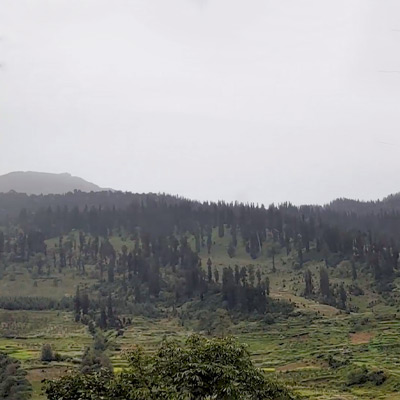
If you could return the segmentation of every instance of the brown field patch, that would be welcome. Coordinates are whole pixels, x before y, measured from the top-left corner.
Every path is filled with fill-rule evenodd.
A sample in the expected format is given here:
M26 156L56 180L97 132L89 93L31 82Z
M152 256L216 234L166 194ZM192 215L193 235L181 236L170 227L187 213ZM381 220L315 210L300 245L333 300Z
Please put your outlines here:
M374 336L374 333L370 332L359 332L357 333L352 333L350 334L350 338L351 344L356 344L354 345L361 344L365 344L369 343Z

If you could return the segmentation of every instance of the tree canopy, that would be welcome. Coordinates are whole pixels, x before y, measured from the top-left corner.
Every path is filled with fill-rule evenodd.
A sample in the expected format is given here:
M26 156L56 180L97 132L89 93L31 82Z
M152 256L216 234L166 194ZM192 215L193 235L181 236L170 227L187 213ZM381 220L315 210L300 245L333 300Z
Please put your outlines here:
M121 373L113 375L109 370L88 375L80 374L66 376L57 381L47 381L46 386L46 392L48 400L99 400L155 400L166 399L171 400L210 399L229 400L241 399L256 400L293 400L298 398L286 388L266 378L264 374L253 365L245 346L230 338L219 339L215 338L210 339L195 335L188 338L183 345L176 341L164 341L155 353L147 354L138 348L128 356L129 367Z

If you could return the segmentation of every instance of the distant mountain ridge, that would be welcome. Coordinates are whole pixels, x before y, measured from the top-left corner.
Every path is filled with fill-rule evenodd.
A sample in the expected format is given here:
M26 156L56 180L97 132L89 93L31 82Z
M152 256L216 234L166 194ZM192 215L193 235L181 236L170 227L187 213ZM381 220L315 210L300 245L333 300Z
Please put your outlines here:
M42 194L62 194L77 190L85 192L109 190L110 189L104 189L97 185L87 181L79 177L73 176L68 173L59 173L61 174L29 171L17 171L0 176L0 193L6 193L12 191L21 193L41 195Z
M345 198L339 198L334 200L324 207L331 209L336 212L351 213L362 215L369 214L375 214L383 212L387 212L400 211L400 193L395 193L385 197L381 200L369 201L364 201Z

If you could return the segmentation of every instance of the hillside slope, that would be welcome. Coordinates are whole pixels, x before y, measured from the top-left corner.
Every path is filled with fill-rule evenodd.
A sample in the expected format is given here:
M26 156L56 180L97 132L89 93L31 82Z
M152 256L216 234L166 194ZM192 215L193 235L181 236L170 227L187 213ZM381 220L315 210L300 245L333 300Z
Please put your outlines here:
M13 172L0 176L0 193L6 193L13 190L17 192L29 194L63 194L71 191L78 190L86 192L104 190L97 185L87 181L79 177L72 176L71 174L65 173L58 174L28 171L24 172Z

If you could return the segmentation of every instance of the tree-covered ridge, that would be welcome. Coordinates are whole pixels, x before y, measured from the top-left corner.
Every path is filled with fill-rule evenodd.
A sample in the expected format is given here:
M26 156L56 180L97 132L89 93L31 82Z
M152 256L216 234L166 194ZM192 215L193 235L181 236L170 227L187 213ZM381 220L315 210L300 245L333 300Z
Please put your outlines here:
M86 275L86 265L94 265L93 277L100 283L83 291L89 300L88 306L81 307L75 302L76 319L89 315L101 327L121 325L116 315L129 311L152 314L159 312L160 306L175 309L189 301L198 301L206 308L221 308L243 313L290 312L290 308L278 305L269 299L269 277L255 265L239 265L234 262L237 249L242 247L255 262L264 253L272 260L272 273L276 272L275 257L283 251L295 255L292 268L300 271L309 260L323 259L327 268L346 260L350 262L354 285L346 290L358 292L357 274L370 276L379 291L391 292L398 273L400 230L398 211L364 214L337 212L332 207L296 206L287 203L266 208L262 205L234 203L202 203L167 195L121 193L117 192L85 193L76 191L65 195L29 196L13 193L0 196L0 203L7 214L4 220L5 227L0 233L0 252L3 269L9 263L23 263L37 276L51 276L51 271L70 269ZM304 296L345 309L348 294L343 285L331 288L328 271L321 268L317 293L311 274L304 270ZM219 238L230 237L226 250L234 265L218 269L209 257L207 263L198 256L201 251L212 252L215 231ZM116 235L129 237L133 247L114 248L109 238ZM59 237L53 248L46 248L45 239ZM67 299L54 306L72 307ZM14 213L15 204L27 206Z
M105 370L93 375L69 375L60 380L47 383L46 393L49 400L96 400L100 399L109 400L185 400L193 399L204 400L208 399L233 400L296 400L296 396L283 386L271 381L260 371L255 368L245 347L232 339L208 339L198 336L189 337L183 347L179 342L164 341L154 354L147 354L138 348L128 356L130 366L121 373L115 375Z
M7 229L7 234L0 233L1 254L0 272L9 271L8 264L20 265L23 270L29 271L35 286L35 279L47 279L70 271L79 276L90 276L95 284L77 289L73 300L67 297L57 301L39 297L21 298L0 297L0 305L8 309L69 309L75 311L75 320L104 329L111 328L121 328L130 322L129 315L141 314L153 316L169 313L186 318L195 318L203 309L213 313L222 307L239 317L254 313L261 315L265 313L287 315L291 313L294 307L288 303L271 299L269 295L269 279L260 268L252 265L218 268L212 265L211 259L204 265L196 250L202 245L197 236L191 245L186 234L171 234L167 236L160 235L155 238L148 234L139 230L132 234L129 249L125 244L119 249L114 247L109 237L96 236L80 231L59 237L52 248L47 248L45 241L46 236L38 229L27 234L21 227ZM182 311L181 307L190 303L190 311ZM54 285L58 285L58 278L54 278Z
M60 243L58 254L51 255L58 258L62 268L67 264L71 265L73 256L71 249L80 249L77 264L87 261L88 257L95 261L108 258L112 264L117 258L107 242L109 236L115 234L129 235L136 244L134 252L126 252L121 259L124 266L134 256L148 260L152 258L155 264L176 266L179 260L191 264L196 264L196 253L205 248L210 252L213 245L212 232L217 229L219 237L230 236L230 241L226 250L228 255L234 259L237 247L243 245L250 256L256 261L265 248L274 263L275 257L283 248L288 254L294 250L297 254L297 264L300 269L306 261L312 246L328 266L331 261L351 260L355 275L361 267L369 272L383 289L389 288L396 275L400 244L400 208L396 202L397 197L374 204L367 214L361 206L360 212L335 211L334 204L326 207L312 206L296 207L288 203L277 206L272 205L267 208L262 205L234 203L202 203L168 195L122 193L118 192L84 193L79 191L62 195L34 196L12 193L0 195L0 209L4 224L9 227L5 235L0 232L0 252L12 253L15 260L28 260L35 253L47 254L44 242L46 238L63 237L73 230L79 230L89 237L88 241L76 243L70 240ZM194 248L189 252L184 238L194 238ZM391 208L378 208L382 204L390 204Z
M30 398L31 390L31 386L26 377L26 372L21 367L19 362L7 356L6 354L0 353L0 399L9 400L22 400Z

